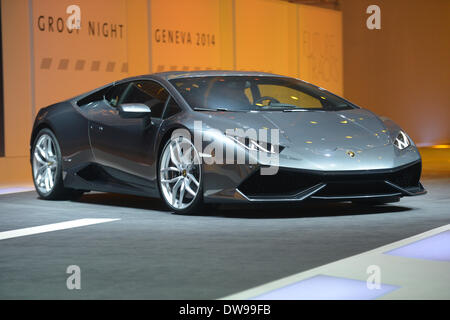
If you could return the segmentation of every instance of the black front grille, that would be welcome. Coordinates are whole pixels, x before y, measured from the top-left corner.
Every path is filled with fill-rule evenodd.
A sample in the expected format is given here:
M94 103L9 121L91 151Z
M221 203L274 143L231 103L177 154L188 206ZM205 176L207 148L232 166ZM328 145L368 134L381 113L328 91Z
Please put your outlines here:
M406 188L417 187L419 184L421 173L421 162L420 162L413 165L397 171L387 174L386 180L391 182L396 185L401 186L399 187Z
M278 196L282 195L285 196L294 195L320 182L318 178L312 175L284 169L280 169L276 175L261 175L259 170L254 173L237 188L247 196Z
M313 196L333 196L372 195L397 193L400 191L390 186L384 181L388 181L403 188L409 188L418 187L421 171L421 162L400 169L386 170L375 170L343 172L327 172L296 170L280 168L276 175L261 175L259 170L254 173L240 184L238 188L241 192L250 197L259 196L279 196L288 197L299 193L320 183L324 183L327 185Z
M340 182L333 182L327 183L327 185L319 191L312 196L316 197L354 197L368 195L380 195L395 194L400 192L383 181L342 181Z

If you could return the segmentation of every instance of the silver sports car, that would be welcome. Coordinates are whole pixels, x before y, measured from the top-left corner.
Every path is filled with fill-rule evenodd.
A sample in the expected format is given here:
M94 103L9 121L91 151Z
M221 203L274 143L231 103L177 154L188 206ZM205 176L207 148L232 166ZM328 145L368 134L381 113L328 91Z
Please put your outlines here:
M42 109L36 117L31 138L31 161L35 187L40 196L45 199L76 197L91 190L123 193L162 198L173 211L180 213L198 212L207 203L240 203L295 202L311 199L380 203L395 202L401 197L419 195L426 192L420 182L421 168L421 157L410 137L396 124L310 83L284 76L255 72L201 71L160 73L124 79Z

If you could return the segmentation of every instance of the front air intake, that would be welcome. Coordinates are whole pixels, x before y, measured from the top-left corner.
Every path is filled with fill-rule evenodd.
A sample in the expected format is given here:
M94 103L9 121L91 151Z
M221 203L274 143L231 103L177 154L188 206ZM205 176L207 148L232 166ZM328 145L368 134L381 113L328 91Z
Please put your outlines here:
M365 196L363 195L373 196L398 193L398 189L389 184L390 183L407 190L420 187L421 163L419 162L408 166L399 168L384 170L344 171L330 171L326 172L280 168L277 174L273 175L261 175L259 169L241 183L238 188L242 193L248 197L291 197L320 184L326 185L316 193L313 194L314 197L342 197Z
M276 175L261 175L260 169L258 170L240 184L238 189L248 197L259 196L292 196L317 184L320 182L318 178L313 175L302 172L285 169L280 168Z

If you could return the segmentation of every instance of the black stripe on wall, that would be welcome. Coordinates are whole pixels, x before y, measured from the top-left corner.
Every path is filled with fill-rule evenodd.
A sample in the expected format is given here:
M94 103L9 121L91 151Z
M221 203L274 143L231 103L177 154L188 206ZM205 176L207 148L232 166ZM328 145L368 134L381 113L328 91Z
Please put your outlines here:
M3 54L2 45L2 36L1 15L1 5L2 1L0 1L0 157L4 157L5 155L4 124L4 98L3 77L3 57L2 52Z

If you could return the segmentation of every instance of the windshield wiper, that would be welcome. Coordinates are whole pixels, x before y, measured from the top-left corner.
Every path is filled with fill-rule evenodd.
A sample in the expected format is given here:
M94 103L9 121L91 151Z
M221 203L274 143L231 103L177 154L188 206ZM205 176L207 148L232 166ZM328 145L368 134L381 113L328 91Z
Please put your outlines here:
M215 109L203 108L196 107L192 109L195 111L216 111Z
M196 107L192 109L195 111L208 111L212 112L217 111L230 111L226 108L220 108L222 107L211 109L213 108L206 108Z
M266 107L271 108L287 108L285 107L294 108L300 108L297 106L292 104L282 103L271 103Z
M297 108L295 109L284 109L283 112L303 112L308 111L311 109L301 108Z
M251 110L243 110L235 109L237 110L231 109L231 110L227 108L222 107L214 108L208 108L197 107L193 108L194 111L198 111L213 112L248 112Z
M274 103L267 106L260 107L259 110L270 111L284 111L288 112L295 111L306 111L310 109L306 108L301 108L295 105L290 104Z

